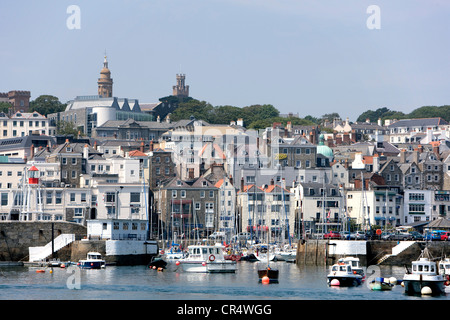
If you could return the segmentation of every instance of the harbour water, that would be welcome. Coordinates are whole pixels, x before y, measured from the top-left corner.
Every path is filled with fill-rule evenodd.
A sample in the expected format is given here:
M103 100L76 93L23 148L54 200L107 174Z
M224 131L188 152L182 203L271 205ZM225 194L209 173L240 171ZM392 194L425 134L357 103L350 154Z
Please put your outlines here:
M271 263L271 267L279 269L280 273L279 283L266 285L258 282L257 269L262 266L258 263L240 261L236 273L224 274L185 273L176 264L171 264L163 272L140 266L127 267L123 266L108 266L104 269L96 270L80 270L76 265L66 269L58 268L48 269L43 273L37 273L34 267L5 267L0 269L0 300L187 300L232 300L236 301L249 300L267 301L284 300L421 300L425 299L440 300L450 300L450 295L435 297L426 297L408 296L404 294L404 288L399 285L395 286L392 291L371 291L366 284L355 287L329 287L326 282L327 268L323 266L298 266L294 263L280 262ZM380 276L402 278L404 271L404 267L383 267Z

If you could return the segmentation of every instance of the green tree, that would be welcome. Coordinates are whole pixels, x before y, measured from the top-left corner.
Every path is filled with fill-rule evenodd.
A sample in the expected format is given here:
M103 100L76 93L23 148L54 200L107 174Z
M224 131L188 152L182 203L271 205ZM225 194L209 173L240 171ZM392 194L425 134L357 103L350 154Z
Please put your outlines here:
M184 119L188 119L192 116L199 120L203 120L209 122L212 117L211 117L213 109L212 105L204 101L200 101L195 99L188 100L190 101L180 103L179 106L170 116L171 120L176 121Z
M76 136L78 135L78 131L73 122L62 121L58 121L56 124L56 131L57 135L71 135Z
M46 116L53 113L64 111L66 107L66 104L62 104L57 97L50 95L41 95L34 100L30 102L30 110L31 112L36 111L41 114Z
M10 109L11 107L12 109L12 105L10 103L6 102L2 102L4 101L0 102L0 112L2 112L6 114L8 114Z

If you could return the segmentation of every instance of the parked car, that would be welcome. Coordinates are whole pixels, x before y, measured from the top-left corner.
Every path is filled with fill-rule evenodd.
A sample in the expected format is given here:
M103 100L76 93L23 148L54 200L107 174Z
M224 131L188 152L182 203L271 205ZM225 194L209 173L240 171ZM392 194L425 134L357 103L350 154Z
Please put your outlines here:
M416 231L414 231L410 232L410 233L413 240L419 240L419 241L424 239L424 236L420 233Z
M341 236L339 232L337 231L330 231L322 236L324 237L322 238L327 239L341 239Z
M402 232L394 232L389 235L388 240L407 240L412 239L412 237L410 233Z
M349 240L350 238L350 232L348 231L342 231L340 232L341 238L341 239L345 240Z
M425 240L430 240L432 241L441 240L441 235L446 232L443 230L434 230L432 231L427 233L425 237Z
M350 239L360 240L364 240L366 237L365 233L361 231L357 231L350 234Z
M446 240L450 240L449 239L450 232L445 232L441 234L441 240L448 241Z

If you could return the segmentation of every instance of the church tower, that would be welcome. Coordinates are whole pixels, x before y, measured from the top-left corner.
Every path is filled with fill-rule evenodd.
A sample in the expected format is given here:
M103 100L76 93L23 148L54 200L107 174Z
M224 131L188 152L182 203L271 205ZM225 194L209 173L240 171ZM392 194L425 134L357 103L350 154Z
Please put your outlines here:
M186 86L185 83L185 74L177 74L176 77L177 81L177 85L175 86L173 86L173 96L182 97L189 97L189 86Z
M98 80L98 95L104 98L107 97L112 97L112 91L113 81L111 77L111 73L109 69L108 68L108 64L106 55L105 54L104 60L103 67L100 73L100 77Z

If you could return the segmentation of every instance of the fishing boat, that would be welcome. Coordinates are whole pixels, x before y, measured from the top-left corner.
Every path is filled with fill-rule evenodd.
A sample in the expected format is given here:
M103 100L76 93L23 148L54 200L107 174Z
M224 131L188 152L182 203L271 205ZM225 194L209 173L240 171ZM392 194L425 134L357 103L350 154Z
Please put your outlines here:
M160 253L162 256L163 260L168 261L168 262L175 261L181 259L185 257L185 252L182 250L180 245L175 243L172 243L171 247L166 251L162 250Z
M97 252L88 252L87 254L87 258L84 260L80 260L78 264L79 267L83 269L100 269L105 268L106 264L105 260L103 260L101 254Z
M365 276L364 271L360 264L360 262L359 258L355 257L348 256L348 257L341 258L337 261L340 263L342 263L347 264L351 266L353 271L356 271L356 273L361 275L364 282Z
M231 273L235 272L237 268L236 261L231 260L227 260L224 258L222 246L218 245L192 245L188 247L188 253L187 257L180 259L176 262L177 265L181 265L183 270L186 272L194 272L217 273Z
M353 270L351 264L342 263L338 263L331 266L329 274L327 276L327 281L328 285L333 286L356 286L361 284L363 280L363 276L359 274Z
M438 295L445 294L445 285L446 279L443 274L439 274L438 266L435 261L433 261L431 256L426 247L419 256L418 260L412 261L412 272L407 267L403 280L405 291L406 294L417 295L417 294Z
M447 276L447 279L450 275L450 258L445 258L439 262L439 273L445 276Z
M392 289L394 286L395 285L389 282L386 282L384 278L378 277L376 279L372 281L369 285L372 291L385 291L392 290Z

